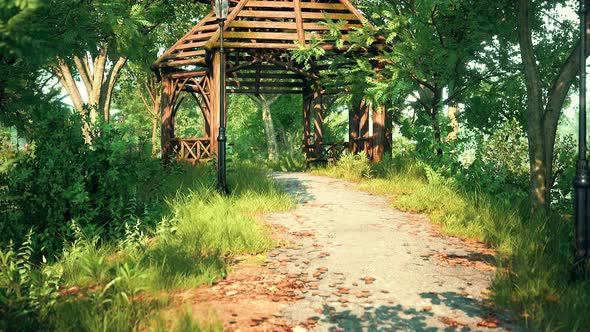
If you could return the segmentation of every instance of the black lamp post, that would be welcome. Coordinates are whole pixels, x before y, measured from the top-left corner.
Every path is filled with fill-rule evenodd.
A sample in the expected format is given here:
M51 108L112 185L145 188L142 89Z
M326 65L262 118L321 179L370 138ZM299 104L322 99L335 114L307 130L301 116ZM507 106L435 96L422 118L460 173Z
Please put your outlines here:
M586 39L586 30L587 20L586 16L588 9L586 4L586 0L580 0L580 49L580 64L579 119L579 145L577 167L574 182L574 203L575 225L575 246L576 244L574 273L579 276L585 272L586 264L589 252L590 210L590 177L588 167L587 155L586 124L586 50L587 46Z
M219 114L219 131L217 140L218 142L218 191L223 194L229 194L226 181L226 140L227 142L225 123L225 52L223 44L224 38L224 24L229 12L229 0L212 0L212 4L220 29L220 72L219 103L220 101Z

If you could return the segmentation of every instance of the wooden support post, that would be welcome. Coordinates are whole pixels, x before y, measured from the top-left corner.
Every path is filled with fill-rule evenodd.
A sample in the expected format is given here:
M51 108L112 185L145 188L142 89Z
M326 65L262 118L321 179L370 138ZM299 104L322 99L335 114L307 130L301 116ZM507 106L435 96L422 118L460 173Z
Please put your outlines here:
M358 152L357 141L359 137L360 115L358 107L354 104L349 110L349 152L354 153Z
M375 109L373 113L373 142L372 161L376 162L380 161L383 157L385 153L386 139L386 108L384 104L378 108L380 109Z
M322 145L323 141L323 133L324 111L324 97L319 91L315 91L313 95L314 121L314 143L315 157L319 159L322 157L323 147Z
M211 150L212 152L217 153L218 149L218 144L217 140L220 125L219 120L220 111L221 107L220 102L220 93L225 93L225 91L220 91L220 80L222 79L220 76L220 65L224 62L219 51L216 51L214 55L210 70L211 79L210 80L210 95L212 108L210 111L210 128ZM225 112L225 104L223 108Z
M173 106L174 98L174 86L171 79L165 75L162 77L162 92L160 105L161 121L161 156L163 160L168 160L172 158L173 149L172 148L171 141L174 137L174 121L173 112L174 104Z
M311 139L311 115L313 99L313 93L308 89L304 89L303 94L303 121L302 144L302 151L306 154L307 158L311 157L310 145L312 144Z
M215 136L211 134L211 128L210 117L211 111L206 108L208 106L204 105L201 108L202 113L203 117L203 132L204 138L213 139L211 138Z
M386 142L385 147L385 154L391 156L392 152L393 126L393 113L387 110L387 107L385 107L385 138Z
M306 46L305 43L305 33L303 25L303 21L301 7L301 0L294 0L293 2L294 4L295 18L297 30L298 38L298 42L300 46Z
M364 97L360 102L358 110L360 117L359 132L360 138L364 139L361 145L360 143L357 151L365 151L369 157L371 153L370 149L371 147L370 140L369 125L370 117L369 119L370 111L370 105Z

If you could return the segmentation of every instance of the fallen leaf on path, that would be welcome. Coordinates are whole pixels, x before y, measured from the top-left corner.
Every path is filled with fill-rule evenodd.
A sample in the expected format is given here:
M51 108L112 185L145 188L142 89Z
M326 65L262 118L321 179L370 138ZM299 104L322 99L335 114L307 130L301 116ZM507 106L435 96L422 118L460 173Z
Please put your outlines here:
M432 306L425 306L423 309L423 311L431 311L432 310Z
M463 326L467 326L469 324L462 322L458 321L448 317L441 317L440 316L439 321L446 325L453 327Z
M480 327L494 328L498 327L498 326L500 322L498 319L491 317L489 317L477 323L477 326Z

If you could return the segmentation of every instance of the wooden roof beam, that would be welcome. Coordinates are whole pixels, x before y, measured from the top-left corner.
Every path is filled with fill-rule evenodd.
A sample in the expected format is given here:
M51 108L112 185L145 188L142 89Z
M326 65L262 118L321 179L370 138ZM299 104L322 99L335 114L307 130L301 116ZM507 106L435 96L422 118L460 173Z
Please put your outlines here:
M193 34L200 28L205 25L208 21L210 19L214 16L213 12L211 12L192 29L182 38L179 40L152 64L152 70L154 70L158 67L162 67L160 65L165 59L168 56L173 52L175 51L177 46L184 44L187 38Z
M306 45L305 40L305 32L303 28L303 21L301 7L301 0L293 0L294 2L295 15L297 28L298 41L301 46L305 46Z
M276 60L266 56L260 56L260 59L264 61L272 64L282 69L285 69L294 72L311 80L316 80L319 78L316 74L310 73L291 64Z
M242 10L246 4L249 0L240 0L238 4L236 5L228 16L225 22L224 27L224 31L235 19ZM218 41L220 37L220 29L218 29L204 47L209 50L213 48L216 43L218 43Z

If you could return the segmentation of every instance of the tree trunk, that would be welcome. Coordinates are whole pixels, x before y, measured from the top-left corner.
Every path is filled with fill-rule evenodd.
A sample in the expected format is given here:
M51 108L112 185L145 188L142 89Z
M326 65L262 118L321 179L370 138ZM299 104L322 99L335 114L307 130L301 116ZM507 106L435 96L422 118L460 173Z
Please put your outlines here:
M102 114L104 121L109 123L110 117L110 108L113 91L120 72L126 63L127 57L119 57L116 62L109 65L108 57L109 49L107 44L102 44L99 48L96 56L92 60L92 56L89 52L85 52L83 56L74 55L74 66L70 67L64 59L59 59L59 65L55 68L55 74L59 78L62 85L72 100L73 105L76 110L84 115L85 111L85 103L88 107L90 119L90 123L96 123L99 118L99 114ZM88 98L86 103L82 98L74 77L74 73L77 73L84 85ZM90 63L93 64L91 68Z
M56 75L59 79L61 84L64 88L72 100L73 106L82 116L85 116L84 103L78 88L76 85L75 81L67 63L62 59L60 59L58 67L54 68ZM92 140L90 130L90 126L88 123L84 123L82 130L82 132L86 144L90 144Z
M457 117L458 111L459 113L459 108L457 104L453 104L453 105L448 107L448 117L450 121L450 126L452 130L445 138L445 142L449 142L454 141L458 139L459 129L459 123Z
M547 103L543 105L543 84L536 58L532 36L532 23L534 14L532 9L531 0L519 0L518 33L523 69L527 91L527 119L528 127L527 131L529 146L530 178L531 216L541 211L549 212L551 201L551 190L553 186L553 169L554 149L558 122L568 92L578 73L580 47L579 43L572 49L568 58L564 61L547 94Z
M292 158L294 155L294 150L287 135L286 131L284 127L280 122L281 121L277 121L275 128L278 133L278 135L281 139L282 145L286 148L287 148L289 154Z
M120 57L108 73L106 79L106 80L101 88L101 92L99 104L101 105L100 109L102 112L105 122L110 122L110 109L112 97L114 86L118 77L120 72L127 61L127 57Z
M441 128L438 119L439 110L441 106L442 96L442 88L439 88L437 84L435 84L434 87L432 103L430 112L432 124L433 136L434 141L433 141L436 153L439 157L443 155L442 142L442 137Z
M157 156L158 148L157 150L158 130L158 122L159 122L157 117L156 117L152 119L152 128L151 145L152 149L151 149L153 157Z
M279 96L277 95L267 99L264 95L260 95L256 96L252 95L248 95L250 98L259 104L262 110L262 118L264 126L267 145L268 160L273 161L279 159L278 145L277 143L276 134L272 118L271 111L271 107L273 103L277 100Z

